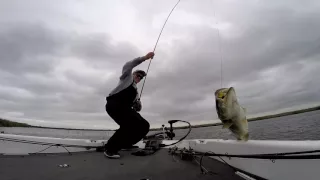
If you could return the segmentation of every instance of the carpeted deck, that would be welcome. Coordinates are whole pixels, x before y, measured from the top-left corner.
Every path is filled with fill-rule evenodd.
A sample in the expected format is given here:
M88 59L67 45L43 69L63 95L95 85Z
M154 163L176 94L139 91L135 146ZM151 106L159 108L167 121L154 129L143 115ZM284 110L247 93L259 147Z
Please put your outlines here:
M179 179L184 180L207 180L211 179L220 180L231 180L242 179L234 173L232 169L226 165L218 161L208 158L204 158L203 165L206 169L219 174L217 175L205 175L201 174L199 165L197 163L190 161L185 161L176 156L174 158L168 154L168 149L162 149L153 155L147 156L134 156L130 154L130 152L121 151L121 159L108 159L100 152L73 153L72 155L67 154L42 154L26 156L0 156L0 180L58 180L140 180L144 179L155 180L175 180ZM67 164L71 167L63 168L57 167L61 164Z

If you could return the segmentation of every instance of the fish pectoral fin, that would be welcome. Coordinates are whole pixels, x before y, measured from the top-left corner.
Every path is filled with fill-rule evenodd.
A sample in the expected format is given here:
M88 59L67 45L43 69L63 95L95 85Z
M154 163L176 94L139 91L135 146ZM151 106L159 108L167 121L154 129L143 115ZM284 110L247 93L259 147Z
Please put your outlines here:
M231 128L229 127L233 125L233 123L231 122L228 122L224 123L222 128L224 129L227 128Z
M243 137L244 140L247 141L248 141L249 137L249 133L246 133Z
M246 133L242 135L237 139L240 141L248 141L249 139L249 133Z

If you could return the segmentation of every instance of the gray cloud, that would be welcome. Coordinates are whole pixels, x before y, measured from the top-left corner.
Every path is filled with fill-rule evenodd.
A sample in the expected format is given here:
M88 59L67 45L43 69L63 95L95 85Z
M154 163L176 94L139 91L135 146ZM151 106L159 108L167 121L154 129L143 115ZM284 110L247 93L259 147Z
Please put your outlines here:
M116 83L118 74L110 74L114 78L109 80L104 77L114 66L118 68L117 73L121 72L121 66L125 61L133 58L133 54L138 51L131 45L126 43L120 43L116 45L111 45L110 40L106 36L102 36L98 34L78 36L62 32L55 32L43 26L31 24L27 24L22 26L14 26L6 31L0 32L1 46L1 66L0 71L3 75L0 79L1 84L0 88L1 108L7 111L23 112L24 116L32 118L43 119L49 119L59 121L67 119L81 118L79 114L86 113L99 113L104 112L105 97L111 89ZM63 71L61 69L65 68L65 63L73 63L69 58L78 59L73 65L68 65L67 69ZM85 72L90 69L94 72ZM98 115L101 120L103 118Z
M50 71L54 62L52 60L50 56L57 53L53 51L55 50L61 45L55 37L55 33L46 31L43 27L38 25L32 26L25 26L8 29L4 31L0 31L0 69L8 71L13 71L16 73L22 73L28 71L43 73Z
M213 93L215 89L220 88L220 55L222 55L223 63L223 86L235 85L239 96L250 114L272 111L288 107L310 103L317 103L320 99L318 92L319 88L314 79L318 73L316 69L308 70L302 70L312 66L319 67L318 60L320 56L319 49L320 44L318 31L320 30L319 13L314 11L301 13L292 10L284 11L280 9L251 16L249 23L242 21L232 21L235 28L242 27L242 23L247 26L241 30L241 36L232 38L221 36L222 54L219 53L218 38L216 30L208 27L188 27L189 38L175 42L175 50L168 61L173 61L170 72L166 72L166 68L157 76L149 77L146 91L151 95L150 99L163 98L160 102L166 105L164 109L160 108L155 100L150 109L155 112L159 111L163 117L176 117L209 111L214 111L214 100ZM260 76L263 72L279 66L284 66L281 70L268 75L276 75L275 83L268 83L266 77ZM196 104L207 97L212 98L206 109L197 109ZM185 27L174 26L178 29L182 31ZM277 91L280 85L281 91ZM237 19L238 16L231 16ZM212 119L211 114L208 118ZM294 12L294 16L290 16ZM309 26L313 28L305 28Z

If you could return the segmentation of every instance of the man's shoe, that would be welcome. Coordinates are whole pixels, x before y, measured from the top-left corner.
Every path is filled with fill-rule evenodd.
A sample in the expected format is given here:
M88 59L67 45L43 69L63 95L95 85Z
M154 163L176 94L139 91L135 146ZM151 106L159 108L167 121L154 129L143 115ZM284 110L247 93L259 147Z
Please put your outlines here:
M119 159L120 158L120 154L119 153L115 153L107 151L105 151L104 154L106 157L113 159Z

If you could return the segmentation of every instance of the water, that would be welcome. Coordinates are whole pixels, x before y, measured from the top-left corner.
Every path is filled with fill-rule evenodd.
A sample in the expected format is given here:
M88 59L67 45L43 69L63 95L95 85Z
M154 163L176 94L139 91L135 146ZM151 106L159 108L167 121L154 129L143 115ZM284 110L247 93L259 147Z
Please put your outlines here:
M250 139L261 140L320 140L320 133L319 129L320 125L320 111L314 111L305 113L287 116L269 119L258 121L249 122L249 129ZM203 138L226 139L235 139L227 129L224 129L220 126L211 127L197 128L192 130L188 138ZM175 130L176 134L179 134L179 137L183 136L183 133L187 132L187 130Z
M249 127L250 139L263 140L320 140L320 131L318 130L320 126L320 111L314 111L305 113L270 119L264 120L259 121L249 122ZM23 135L43 136L50 137L68 138L85 139L109 139L114 132L115 131L94 131L72 130L49 129L33 128L6 128L0 127L0 132ZM235 139L230 132L226 129L222 129L221 126L215 126L211 127L193 128L187 139L199 138L220 139ZM189 130L185 129L180 130L175 130L176 138L181 138ZM152 131L148 134L154 133L156 131Z

